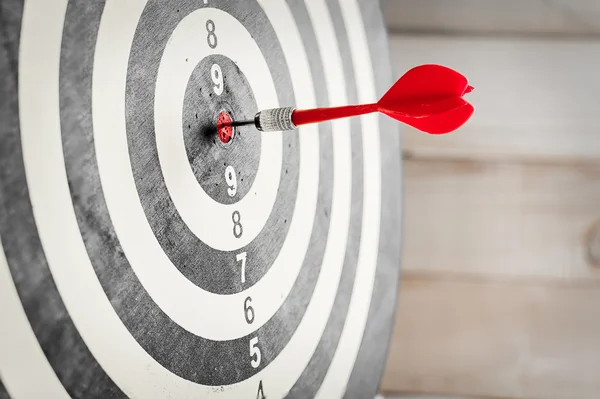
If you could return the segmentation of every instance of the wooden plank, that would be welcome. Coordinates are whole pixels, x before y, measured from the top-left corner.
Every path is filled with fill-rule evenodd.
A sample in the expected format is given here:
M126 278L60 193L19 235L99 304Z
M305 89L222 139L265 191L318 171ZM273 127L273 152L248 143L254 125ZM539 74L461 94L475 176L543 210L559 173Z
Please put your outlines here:
M476 88L468 97L475 107L475 114L465 126L449 135L437 136L427 135L410 128L404 129L403 140L405 149L416 156L436 156L483 159L495 158L504 159L510 158L557 159L570 161L579 159L600 160L600 135L598 131L600 124L600 81L597 77L600 70L600 41L578 40L547 40L492 38L465 38L430 36L419 37L393 35L390 39L393 63L397 76L416 65L426 63L435 63L447 65L465 74Z
M472 274L507 278L581 280L591 279L597 281L600 275L600 163L567 165L434 160L406 159L404 165L404 192L405 198L404 221L403 270Z
M418 277L406 272L401 285L395 329L382 386L383 392L404 392L501 398L596 399L600 390L600 347L598 340L600 336L600 286L586 285L525 283L508 283L493 281L464 281L431 277Z
M435 31L447 33L495 34L578 35L600 35L600 3L596 0L555 0L551 1L539 0L455 0L451 1L443 0L384 0L382 4L386 21L391 30L412 32Z

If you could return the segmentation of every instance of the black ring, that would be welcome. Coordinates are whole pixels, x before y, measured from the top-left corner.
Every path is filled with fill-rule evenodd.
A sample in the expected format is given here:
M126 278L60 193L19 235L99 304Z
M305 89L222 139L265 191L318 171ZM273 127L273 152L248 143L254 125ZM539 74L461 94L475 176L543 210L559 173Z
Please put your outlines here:
M259 111L252 90L243 72L236 63L226 56L218 54L212 54L203 58L195 67L188 81L185 91L182 114L182 129L188 161L197 182L211 199L222 204L233 204L243 199L249 192L255 179L260 160L262 135L253 126L238 126L234 128L234 136L229 142L223 143L217 134L216 122L221 111L227 112L234 121L247 120ZM215 64L220 72L221 93L217 95L212 75L212 68ZM225 175L230 176L229 185ZM282 165L272 165L278 169Z
M205 291L224 295L237 293L252 286L266 274L276 259L287 235L294 209L298 180L299 149L297 132L285 133L282 142L282 164L273 166L281 168L279 185L276 199L268 219L255 239L235 252L214 249L195 236L181 217L167 189L161 169L153 124L156 79L163 51L173 31L181 20L204 4L195 0L149 0L138 24L131 49L127 78L126 99L127 132L130 158L139 197L148 221L164 252L183 275ZM272 76L280 104L286 104L294 101L290 78L283 61L283 55L274 32L265 35L267 20L259 6L252 2L221 1L212 5L234 16L249 30L267 62ZM245 284L239 277L240 269L235 257L240 252L246 252L253 261L253 267L247 269Z
M352 178L350 219L343 268L332 309L316 349L305 369L290 390L289 397L298 398L311 398L315 397L328 371L344 327L355 282L358 258L361 239L362 217L364 203L362 126L359 118L349 118L352 155ZM338 1L327 0L327 4L331 17L341 58L348 104L356 104L358 100L355 75L350 50L350 46ZM299 0L286 0L292 10L307 49L318 49L316 34L312 26L305 3ZM326 81L320 69L324 62L318 51L314 50L308 57L315 87L326 87ZM330 101L326 90L319 90L316 95L321 106L328 106Z
M0 210L0 234L11 274L32 328L50 364L68 393L74 397L126 397L106 374L85 345L68 313L52 278L37 231L29 197L20 139L17 81L18 45L23 2L16 0L5 0L9 14L0 16L4 24L0 50L0 69L0 96L8 100L0 109L2 145L0 149L0 190L2 194ZM60 96L62 137L73 203L84 242L99 278L110 300L121 317L127 312L140 312L138 318L127 321L137 330L132 333L144 348L163 350L169 340L141 340L137 324L143 318L148 318L146 327L156 328L156 335L169 334L170 319L155 306L151 309L142 305L154 305L130 269L124 272L118 267L129 267L112 227L99 181L85 172L97 169L93 144L91 104L93 54L104 1L88 1L85 6L72 1L67 6L61 55ZM397 126L388 119L381 118L382 182L382 213L375 285L363 338L347 388L347 394L359 397L373 396L377 389L386 349L385 341L390 335L397 288L399 257L400 191L396 182L400 180L400 159ZM354 278L352 262L356 263L361 224L355 216L361 215L362 207L354 204L355 194L362 199L362 192L353 173L351 222L343 272L332 312L318 346L308 366L292 390L290 396L314 391L320 385L336 347L347 313L344 309L350 299ZM378 93L382 92L390 82L389 61L380 11L369 2L361 0L360 7L370 47ZM262 369L278 353L277 348L285 346L303 316L306 306L286 301L275 315L279 320L261 331L261 343L283 330L282 340L261 348L263 355ZM317 259L310 265L304 264L293 289L304 303L311 299L311 284L316 280L321 262ZM171 356L181 356L183 365L194 363L188 357L200 356L217 357L224 363L240 353L222 348L202 353L177 352L177 346ZM339 28L343 26L336 0L327 0L343 57L350 51L340 42L348 40ZM353 171L362 170L362 161L355 157L363 148L356 140L356 122L351 122ZM254 21L253 6L237 4L247 20ZM307 18L296 16L295 0L288 0L303 34ZM322 204L329 199L320 197L317 212L329 213L332 208ZM325 124L321 132L321 149L331 137ZM136 308L130 287L147 302ZM209 377L214 382L225 381L222 368ZM319 239L326 237L327 227L317 224L327 218L318 216L314 226L325 231ZM326 94L318 92L319 104L328 103ZM309 53L309 62L314 76L315 61ZM353 75L345 69L346 82L353 81ZM180 350L190 349L185 342L178 342ZM321 163L331 161L322 150ZM303 282L307 283L308 291L299 294ZM321 181L328 178L321 168ZM353 89L347 84L350 101ZM166 359L165 367L174 365ZM318 79L313 76L316 88Z
M319 136L321 152L321 161L316 215L307 253L294 285L282 305L264 325L245 337L226 341L214 341L194 335L178 325L156 305L135 275L124 252L113 250L121 247L112 225L103 195L98 172L94 163L85 163L95 159L92 125L83 130L76 126L72 129L63 130L63 148L74 207L89 257L103 287L116 312L137 342L158 362L173 373L191 381L206 385L228 385L248 378L268 365L288 343L305 312L315 286L322 263L329 223L328 213L331 209L332 153L333 146L329 125L324 125ZM251 2L244 2L245 6L226 10L239 20L241 10L252 11L251 20L258 26L271 32L267 37L274 38L275 34L268 20L255 2L256 9L247 6ZM255 369L250 365L249 342L253 337L259 337L261 356L260 366ZM159 17L153 12L164 11L165 5L150 2L144 12L146 18ZM182 1L178 4L170 2L168 7L176 7L184 15L197 8L199 3L190 1L190 8ZM88 114L92 111L79 109L77 104L91 104L91 100L87 99L69 104L68 110L75 115ZM93 54L94 49L89 46L81 49L63 48L63 57L76 53ZM265 58L274 57L281 63L283 58L271 41ZM85 83L85 79L73 82L67 70L61 70L61 78L76 85ZM63 115L62 125L79 122L68 118L74 115ZM86 55L82 55L83 68L92 67L86 62ZM84 96L91 96L91 91L82 91ZM219 6L228 6L228 2L220 1ZM240 303L240 314L244 312L243 303ZM89 221L94 221L94 226L88 226ZM287 74L286 65L281 69Z
M5 15L0 15L3 25L4 34L0 36L0 42L6 40L5 46L0 46L0 54L5 50L7 57L0 56L0 79L7 79L0 86L0 97L7 100L6 106L0 107L0 140L0 189L2 205L0 209L0 234L8 265L17 291L31 327L51 367L69 395L73 397L112 398L127 398L101 367L83 340L67 310L52 276L38 232L33 212L25 169L21 140L18 87L19 44L23 14L23 0L12 0L9 5L3 1L4 10L12 10ZM104 8L104 1L89 1L83 14L72 2L67 5L62 46L87 47L86 39L95 44L98 24ZM80 68L78 57L67 57L63 66L77 71L77 77L86 78L78 88L84 93L91 92L91 75L89 69ZM92 99L90 95L83 96L71 85L61 102L62 113L70 111L70 104ZM81 126L91 125L91 113L76 115L81 118ZM61 129L80 129L76 126L61 126Z

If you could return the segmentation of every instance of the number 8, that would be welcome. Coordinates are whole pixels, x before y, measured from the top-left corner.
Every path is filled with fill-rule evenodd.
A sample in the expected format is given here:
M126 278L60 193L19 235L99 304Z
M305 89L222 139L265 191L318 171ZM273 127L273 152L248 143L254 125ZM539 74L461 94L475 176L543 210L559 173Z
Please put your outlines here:
M232 220L234 224L233 229L233 233L236 238L240 238L241 237L243 232L243 228L241 222L241 217L240 213L237 210L232 213Z
M209 19L206 23L206 27L208 34L207 38L207 42L210 48L214 49L217 45L217 37L215 33L216 28L214 23L213 21Z

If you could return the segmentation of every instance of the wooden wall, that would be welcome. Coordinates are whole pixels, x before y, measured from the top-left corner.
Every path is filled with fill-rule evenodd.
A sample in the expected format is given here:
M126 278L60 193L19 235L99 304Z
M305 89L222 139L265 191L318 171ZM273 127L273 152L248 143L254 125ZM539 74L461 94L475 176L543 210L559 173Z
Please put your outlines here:
M382 387L384 392L406 392L501 398L533 398L596 399L600 397L600 41L587 38L560 38L546 39L460 35L447 36L395 34L390 43L397 76L416 64L433 62L448 65L466 74L476 89L468 97L477 110L468 125L448 136L431 136L406 128L403 134L404 152L405 232L402 279L395 330Z
M386 21L392 32L441 32L453 34L485 34L517 36L529 35L542 36L570 36L587 37L600 35L600 2L595 0L433 0L383 0Z

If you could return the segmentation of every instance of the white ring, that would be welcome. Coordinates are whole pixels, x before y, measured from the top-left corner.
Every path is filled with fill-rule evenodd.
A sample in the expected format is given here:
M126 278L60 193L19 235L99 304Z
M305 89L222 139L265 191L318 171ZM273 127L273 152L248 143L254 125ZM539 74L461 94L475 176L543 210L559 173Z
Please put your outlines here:
M363 153L363 220L357 270L345 324L328 372L317 393L317 397L325 399L342 397L354 366L364 333L371 302L376 271L379 247L381 207L381 154L379 120L379 114L368 114L360 117L362 131ZM357 0L340 0L340 7L349 42L359 103L372 103L378 101L375 91L374 70L365 29Z
M63 23L66 1L46 5L44 0L28 3L37 13L26 13L23 28L22 59L20 65L22 132L25 163L33 208L41 240L55 281L72 319L92 353L109 375L129 396L151 397L157 393L170 393L178 397L194 397L208 393L215 393L214 388L197 385L174 375L163 368L142 349L122 324L104 293L89 261L73 211L64 166L58 116L58 61L61 37ZM228 397L236 397L256 389L259 377L277 392L286 392L297 379L312 356L331 310L346 247L332 235L339 230L346 236L348 226L342 222L349 219L350 188L345 178L334 181L334 201L342 201L331 210L337 210L336 221L332 212L330 237L327 242L326 257L332 263L324 263L315 291L303 320L288 345L270 365L249 379L216 392ZM269 2L264 5L272 23L278 33L293 77L294 90L299 94L310 95L313 89L305 54L290 54L289 44L295 44L294 50L304 49L297 28L289 10L284 2ZM342 120L333 123L334 136L347 143L335 147L335 169L350 159L348 124ZM127 5L129 14L138 15L145 5L130 1ZM323 54L325 64L332 57L340 66L339 54L335 50L333 55ZM342 102L345 89L343 85L332 92ZM114 13L120 3L113 2L106 5L105 14L110 8ZM308 126L301 134L317 136L317 131ZM38 28L57 27L43 30L47 34L40 36L36 34ZM56 226L62 226L62 238L56 234ZM332 245L340 247L336 253L329 254ZM124 82L110 82L118 87L123 87ZM362 222L369 224L375 220L367 218ZM322 17L331 23L327 14ZM336 257L340 264L332 262ZM340 68L335 71L342 76ZM90 302L85 298L96 298Z
M98 35L94 60L93 101L94 140L99 173L108 210L120 243L135 274L155 303L174 321L185 329L199 336L216 341L235 339L251 333L268 321L279 308L289 293L302 266L309 243L316 206L319 175L319 144L317 136L300 134L300 168L295 207L286 238L269 271L253 286L241 292L228 295L218 295L196 286L179 271L164 252L150 226L141 205L131 168L127 143L126 122L124 112L126 71L133 38L138 21L137 15L126 11L136 3L141 8L135 11L140 14L146 1L111 3L105 7ZM198 19L206 15L207 10L201 9L190 14L180 22L173 35L188 34L191 26L197 25L204 26ZM246 322L243 304L247 296L252 297L252 306L257 310L252 325ZM237 20L231 18L227 27L240 24ZM246 268L252 267L252 259L248 257ZM179 54L184 59L192 54ZM235 252L230 258L235 262ZM191 35L194 42L197 36Z
M70 398L48 361L32 329L13 281L13 277L8 266L2 243L0 242L0 321L0 374L9 396L13 398L39 398L44 397L60 399L66 399Z
M106 297L90 262L80 233L72 206L63 157L59 115L58 86L58 71L60 51L62 29L48 29L49 35L39 36L34 32L49 25L63 26L66 2L44 7L43 0L30 4L32 12L25 15L22 58L20 62L22 134L27 177L39 234L54 279L73 322L96 359L109 375L128 395L148 397L157 392L172 392L180 398L214 391L212 387L203 387L176 376L162 367L142 349L122 323ZM126 23L127 16L140 16L146 2L107 2L102 21L113 21L106 29L111 29L119 40L97 43L97 55L101 51L100 46L129 49L130 44L123 38L132 37L136 27ZM325 265L324 270L337 267L338 278L323 279L323 272L316 287L315 295L323 290L335 292L342 265ZM300 82L294 82L294 89L300 94L308 95L314 89L305 69ZM104 82L109 90L122 90L125 84L125 77L115 74L114 78ZM327 307L313 301L310 306L322 315L323 327L330 311ZM318 140L316 126L303 128L301 136ZM235 385L236 389L249 390L253 385L253 379ZM307 151L309 162L318 164L319 155L317 151ZM298 98L298 104L302 106L314 106L314 100ZM297 61L306 68L306 60L301 54ZM337 194L339 198L349 200L349 195ZM56 234L56 226L61 226L62 235ZM296 346L303 341L295 334ZM272 366L263 371L278 372ZM50 90L37 91L50 85ZM340 259L346 248L341 248ZM304 353L307 360L311 353ZM330 291L326 285L334 285ZM30 32L28 26L36 27ZM347 225L340 229L345 232Z
M246 77L255 97L259 110L279 107L276 90L267 64L257 44L242 24L226 12L213 8L202 8L191 13L181 21L170 37L161 59L156 82L155 105L155 125L158 156L166 185L175 206L185 223L198 238L212 248L224 251L232 251L244 246L254 240L265 224L271 212L277 196L282 164L282 135L278 132L262 135L260 159L255 179L250 190L241 200L231 204L221 204L212 199L198 183L189 164L182 129L183 105L188 79L198 63L205 57L214 54L222 54L237 64ZM206 23L208 19L213 20L219 43L214 50L210 48L207 41ZM235 210L240 212L243 234L239 239L233 233L232 214ZM224 177L225 165L220 175Z

